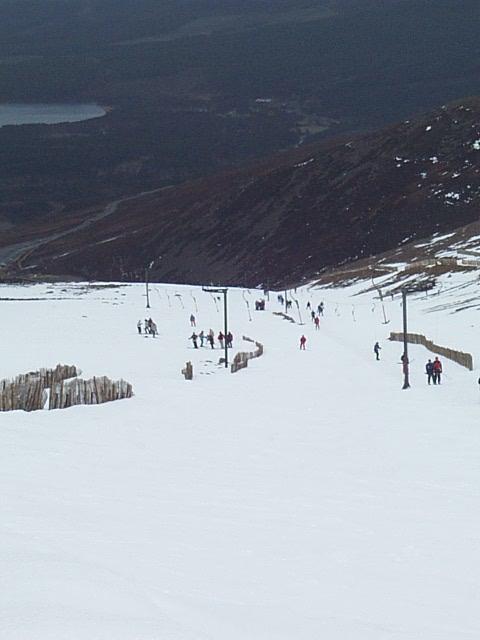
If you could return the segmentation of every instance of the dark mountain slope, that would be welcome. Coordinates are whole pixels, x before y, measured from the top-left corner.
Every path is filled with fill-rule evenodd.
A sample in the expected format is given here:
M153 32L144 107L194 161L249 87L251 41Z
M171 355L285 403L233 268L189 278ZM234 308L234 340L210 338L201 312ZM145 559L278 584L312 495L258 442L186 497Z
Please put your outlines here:
M322 144L283 154L250 169L237 171L167 189L123 203L111 215L60 238L40 244L20 264L38 273L52 273L94 278L141 278L146 265L153 261L152 276L162 280L193 283L208 282L256 285L262 282L270 286L310 279L324 267L391 249L412 239L428 236L434 232L454 229L477 219L480 211L480 99L470 99L444 108L411 122L405 122L378 133L336 143Z
M354 132L371 130L480 91L480 41L478 34L480 7L478 0L0 0L0 102L96 102L109 107L107 116L75 124L10 126L0 128L0 226L5 226L55 217L145 190L210 175L298 145Z

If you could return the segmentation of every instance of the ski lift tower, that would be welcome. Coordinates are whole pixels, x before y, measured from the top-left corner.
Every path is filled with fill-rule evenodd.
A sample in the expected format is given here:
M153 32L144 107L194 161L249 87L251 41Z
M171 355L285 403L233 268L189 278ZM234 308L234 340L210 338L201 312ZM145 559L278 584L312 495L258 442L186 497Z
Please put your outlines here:
M407 389L410 388L409 370L408 345L407 312L407 296L410 294L422 292L422 285L411 285L401 289L402 296L403 316L403 337L404 349L402 357L404 380L403 389Z
M145 269L145 274L146 296L146 308L148 309L150 308L149 289L149 273L153 266L155 261L153 259Z
M227 341L228 325L227 302L227 298L228 288L222 288L202 287L203 291L215 294L216 293L222 293L224 298L224 354L225 368L228 368L228 348Z

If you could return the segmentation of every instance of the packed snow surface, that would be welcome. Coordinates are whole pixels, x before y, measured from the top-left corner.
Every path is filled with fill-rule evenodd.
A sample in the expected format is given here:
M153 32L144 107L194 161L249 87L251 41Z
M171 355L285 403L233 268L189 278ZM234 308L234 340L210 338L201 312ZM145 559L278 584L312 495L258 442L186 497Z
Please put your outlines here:
M272 293L264 312L254 312L254 300L264 298L261 291L229 290L228 303L235 352L252 348L240 338L245 334L265 344L265 355L234 376L218 363L220 348L192 349L190 314L197 316L196 332L222 329L223 301L198 288L152 285L150 310L146 310L143 285L100 287L79 284L1 286L2 339L0 378L60 363L80 366L84 377L100 375L127 379L134 386L135 398L98 406L0 415L0 639L5 640L333 640L477 640L480 636L480 509L480 436L478 375L445 360L442 386L427 386L424 365L430 354L422 347L410 347L412 389L402 392L401 344L387 342L389 332L402 330L400 298L385 300L386 325L381 302L359 285L341 289L298 289L291 314L295 324L271 313L283 309ZM411 295L409 301L409 330L424 333L437 343L478 354L480 345L478 326L479 292L477 275L457 275L442 280L437 295ZM159 337L137 335L136 322L148 316L157 321ZM317 332L305 306L309 300L315 308L323 299L326 313ZM194 381L185 381L180 372L188 359L194 364ZM374 360L373 345L378 340L382 348L380 362ZM301 333L307 336L307 351L298 350Z

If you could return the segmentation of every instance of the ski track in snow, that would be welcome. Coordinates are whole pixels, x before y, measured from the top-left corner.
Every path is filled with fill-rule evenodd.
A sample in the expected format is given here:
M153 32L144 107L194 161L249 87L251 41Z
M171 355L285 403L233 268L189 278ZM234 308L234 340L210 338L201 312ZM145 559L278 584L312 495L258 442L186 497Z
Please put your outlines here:
M191 348L189 314L197 316L197 331L223 328L222 302L194 287L152 285L150 314L158 324L159 338L137 336L136 323L146 315L143 285L97 288L79 284L40 284L32 286L1 286L3 339L0 378L59 363L79 365L83 377L102 375L129 380L134 386L135 398L99 406L30 413L16 412L0 414L0 638L7 640L218 640L386 640L402 638L429 640L479 639L480 531L480 447L478 375L442 358L445 374L441 387L427 387L423 370L429 354L423 347L410 347L412 389L401 391L400 343L387 342L389 331L401 331L400 298L384 301L390 323L384 326L381 302L358 285L344 289L299 289L296 295L306 325L291 324L270 312L283 310L272 293L265 312L253 312L260 291L229 290L230 326L235 338L233 353L252 348L239 339L243 333L265 344L265 355L234 376L218 365L221 350ZM439 295L409 297L409 331L421 333L440 344L479 354L478 309L455 313L450 305L477 297L478 282L471 274L443 278ZM326 312L316 332L305 307L310 299L314 308L324 299ZM195 380L187 383L179 373L187 360L193 361ZM382 347L380 363L374 360L373 346L377 339ZM306 353L298 349L302 331L308 337ZM249 300L253 321L249 321L244 296Z

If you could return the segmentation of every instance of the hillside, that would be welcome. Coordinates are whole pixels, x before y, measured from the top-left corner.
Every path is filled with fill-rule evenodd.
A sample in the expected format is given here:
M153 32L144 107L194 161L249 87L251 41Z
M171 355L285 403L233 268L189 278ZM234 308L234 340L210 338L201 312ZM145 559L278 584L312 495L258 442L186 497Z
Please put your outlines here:
M0 0L0 102L94 102L108 108L106 117L69 125L0 127L0 227L55 219L132 194L209 175L299 145L354 132L372 130L450 101L480 93L478 0L159 0Z
M436 233L451 231L478 219L480 198L480 99L469 99L376 133L329 143L322 143L279 155L249 169L239 170L130 199L76 220L73 230L65 222L56 228L41 227L3 236L0 259L10 256L13 273L59 274L85 278L142 279L144 268L152 262L151 276L162 280L197 283L214 282L270 286L309 280L324 268L390 250Z
M478 374L445 360L442 385L428 387L423 365L433 354L418 346L410 346L411 388L402 392L401 344L388 342L389 332L401 330L402 314L399 297L386 296L384 306L389 322L386 326L377 294L368 279L348 288L301 288L288 294L298 301L303 322L294 304L292 324L273 314L284 309L272 291L264 312L252 311L262 291L229 290L230 327L234 335L234 352L251 347L240 338L242 334L262 341L266 353L234 376L218 364L220 349L192 348L189 314L197 315L197 331L222 328L222 304L199 288L153 283L150 310L145 310L144 285L56 284L1 286L3 340L0 378L63 362L80 366L86 378L103 374L131 381L135 395L129 400L62 410L0 413L1 550L0 568L3 584L0 626L2 640L26 639L123 640L167 638L171 640L314 640L478 639L480 632L478 601L480 451ZM432 295L409 296L410 330L425 333L437 343L471 352L476 362L480 353L478 314L480 302L477 274L444 275ZM158 323L159 337L138 336L135 323L147 313ZM326 305L319 332L307 318L307 301L316 306L322 299ZM189 359L194 365L194 381L186 382L179 371ZM380 362L375 361L372 347L378 339L382 348ZM297 348L302 332L308 339L305 353ZM21 318L28 318L28 344L22 326Z

